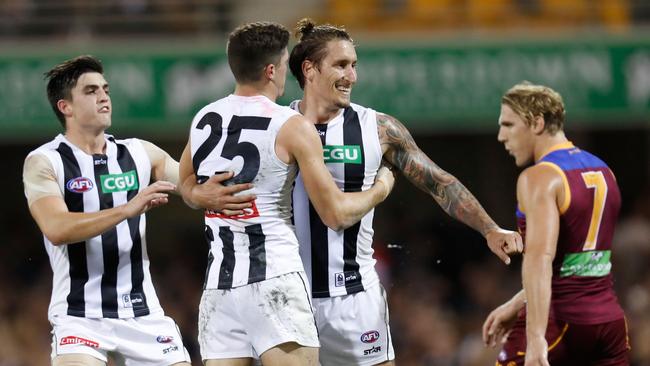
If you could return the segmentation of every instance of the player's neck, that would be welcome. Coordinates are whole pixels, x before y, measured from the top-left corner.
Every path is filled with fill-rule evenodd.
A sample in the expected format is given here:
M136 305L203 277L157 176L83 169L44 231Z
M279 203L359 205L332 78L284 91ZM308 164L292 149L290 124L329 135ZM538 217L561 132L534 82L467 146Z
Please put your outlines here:
M306 117L317 124L326 124L343 112L343 109L333 105L319 102L318 98L307 93L306 92L299 105L300 112Z
M66 130L65 134L64 134L67 140L89 155L98 154L104 154L106 146L104 134L104 130L94 131L85 131L79 128L71 128Z
M233 94L239 96L249 97L261 95L265 96L272 101L275 102L279 96L277 89L272 83L265 83L263 84L236 84L235 90Z
M568 141L563 131L559 131L552 135L545 133L537 137L534 153L536 162L538 161L546 155L555 147Z

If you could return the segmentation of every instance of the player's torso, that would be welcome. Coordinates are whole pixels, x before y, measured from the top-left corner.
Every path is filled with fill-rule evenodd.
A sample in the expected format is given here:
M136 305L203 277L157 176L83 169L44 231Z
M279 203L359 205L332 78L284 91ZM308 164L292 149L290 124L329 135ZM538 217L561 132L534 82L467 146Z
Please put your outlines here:
M372 225L374 210L370 211L360 222L347 229L340 231L334 231L325 226L309 201L300 174L298 176L293 194L294 212L294 220L300 245L300 253L309 279L312 286L313 297L325 297L346 295L363 290L378 283L378 277L374 269L374 264L372 244L373 230ZM375 111L353 104L328 123L315 125L323 145L325 163L338 187L344 192L354 192L368 189L373 183L378 169L381 163L382 154L379 142ZM290 105L298 111L297 100Z
M560 146L546 155L537 163L550 166L563 176L565 199L560 206L560 227L555 258L553 264L553 281L552 310L559 319L578 323L596 323L614 320L623 317L622 312L613 289L610 258L614 230L621 204L620 192L613 173L603 161L591 154L568 143ZM525 216L518 210L518 223L521 231L525 232Z
M208 274L205 287L225 289L248 284L302 269L298 253L298 246L291 222L291 190L297 170L296 165L287 165L278 158L275 151L275 142L280 129L286 121L297 113L288 108L277 105L264 96L246 97L231 95L205 107L195 116L190 133L192 160L195 171L200 181L220 172L233 171L236 175L224 184L253 183L254 189L242 193L254 193L257 197L252 208L237 217L227 217L216 212L206 211L206 236L211 245Z
M150 277L145 235L145 215L140 215L122 222L100 235L79 243L55 246L44 236L45 244L53 270L53 290L49 315L61 314L86 317L125 318L150 314L161 310ZM33 152L45 155L52 165L69 212L96 212L125 204L150 184L151 162L141 143L136 139L116 140L111 136L106 136L106 154L89 155L67 141L64 136L60 135L52 141Z

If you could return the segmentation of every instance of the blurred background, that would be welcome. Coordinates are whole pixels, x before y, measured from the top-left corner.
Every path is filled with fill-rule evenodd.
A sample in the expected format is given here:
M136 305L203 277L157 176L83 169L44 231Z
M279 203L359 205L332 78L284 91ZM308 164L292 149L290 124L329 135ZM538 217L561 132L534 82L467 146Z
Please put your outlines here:
M4 202L0 211L0 345L0 366L49 365L50 329L46 316L51 288L51 271L38 229L31 218L22 192L21 173L25 154L62 131L47 103L43 73L59 62L81 54L94 54L104 61L113 101L113 127L108 131L119 137L138 137L152 141L179 159L193 114L204 104L229 94L234 84L225 59L225 37L233 27L250 20L275 20L291 28L302 16L346 26L357 42L359 81L353 92L353 101L395 116L409 128L421 148L439 165L454 174L469 188L500 225L514 229L516 166L496 140L500 95L512 85L523 80L546 84L563 94L567 107L566 133L575 144L602 157L615 172L624 198L613 254L616 291L628 314L634 366L650 365L650 30L650 3L646 0L236 0L0 0L0 157L6 175L0 182ZM399 364L436 366L493 365L497 351L484 348L480 340L481 323L489 312L520 289L520 259L507 267L489 252L481 236L447 217L434 201L401 178L390 198L377 209L375 244L378 269L389 294L392 332ZM196 366L201 364L196 341L197 312L208 249L202 235L202 213L186 208L178 198L149 214L148 244L152 275L164 308L179 324ZM297 84L290 75L283 104L301 96Z

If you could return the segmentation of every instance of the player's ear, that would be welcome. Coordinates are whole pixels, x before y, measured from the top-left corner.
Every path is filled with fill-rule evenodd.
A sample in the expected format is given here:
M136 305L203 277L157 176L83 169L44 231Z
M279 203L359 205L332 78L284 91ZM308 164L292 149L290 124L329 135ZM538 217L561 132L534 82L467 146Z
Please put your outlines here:
M533 119L532 126L533 132L538 135L544 133L545 129L545 121L543 116L537 116Z
M68 101L64 99L59 99L56 105L59 111L66 117L71 117L72 115L72 110L71 103Z
M308 81L312 81L315 75L316 69L315 64L310 60L307 59L302 62L302 71L304 78L305 81L310 80Z
M273 80L275 75L276 67L273 63L266 65L264 69L264 75L267 80Z

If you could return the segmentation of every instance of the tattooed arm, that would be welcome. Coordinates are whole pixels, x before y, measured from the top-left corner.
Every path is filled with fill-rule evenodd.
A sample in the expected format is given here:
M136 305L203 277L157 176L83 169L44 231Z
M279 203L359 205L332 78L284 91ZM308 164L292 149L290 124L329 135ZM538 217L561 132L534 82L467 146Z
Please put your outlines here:
M508 264L510 260L506 254L520 252L523 248L519 234L501 229L491 218L472 194L457 178L442 169L420 150L411 135L401 122L389 115L378 113L377 118L379 137L385 159L402 172L414 185L432 196L441 207L452 217L466 224L479 232L487 239L489 248Z

